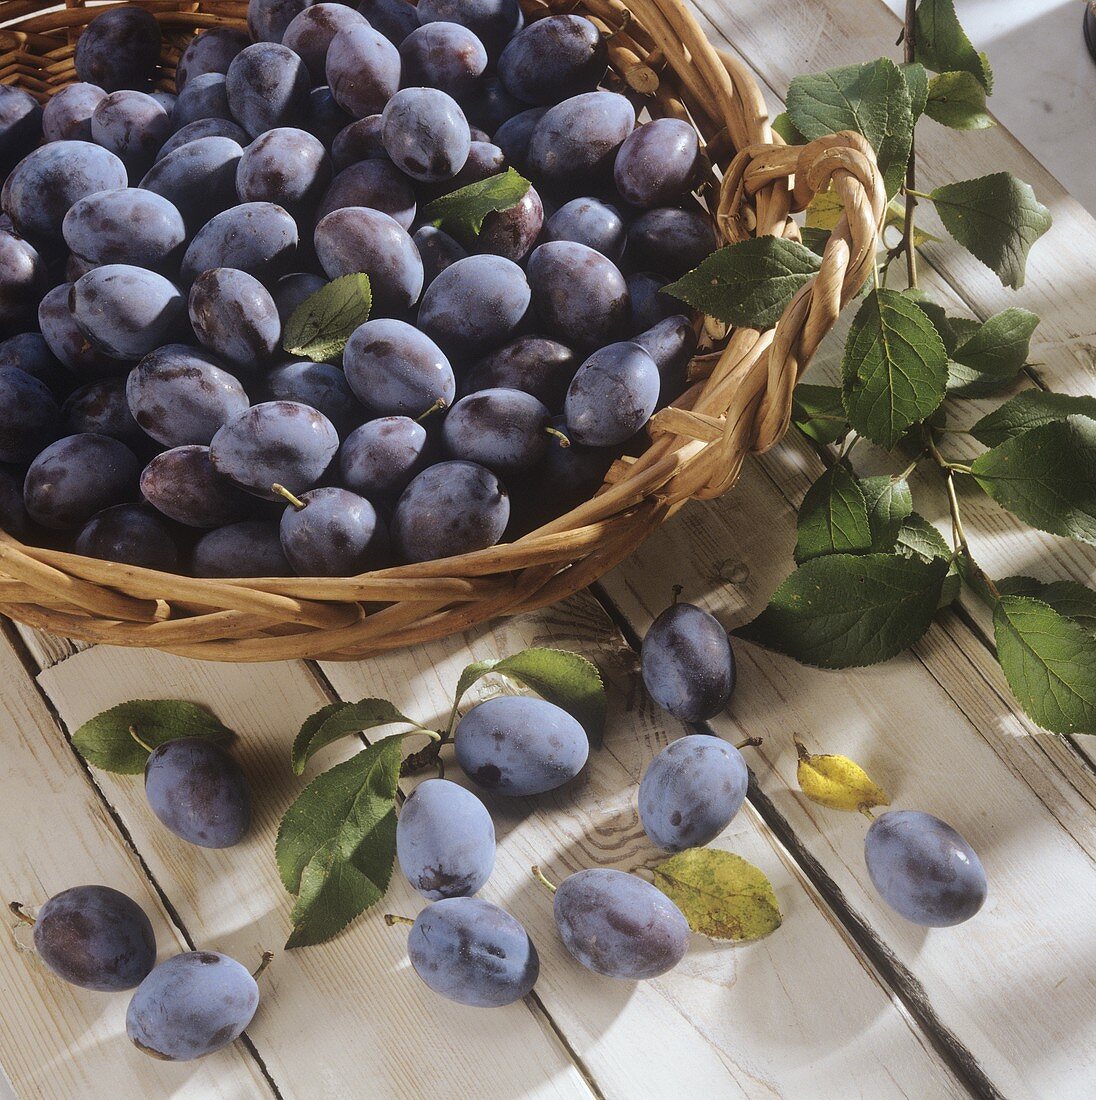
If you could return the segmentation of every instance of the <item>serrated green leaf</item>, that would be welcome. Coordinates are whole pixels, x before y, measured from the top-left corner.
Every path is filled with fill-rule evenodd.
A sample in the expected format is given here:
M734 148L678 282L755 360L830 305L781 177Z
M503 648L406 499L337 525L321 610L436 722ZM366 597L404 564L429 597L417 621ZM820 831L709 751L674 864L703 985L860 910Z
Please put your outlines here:
M488 659L472 663L463 670L456 686L450 724L455 717L460 701L472 685L488 673L495 672L516 680L535 691L545 699L571 714L584 728L593 747L600 747L603 737L607 706L604 685L596 665L578 653L541 647L533 647L501 659Z
M914 42L916 59L933 72L965 71L974 77L988 93L992 91L992 72L986 57L975 50L956 15L953 0L921 0L916 9Z
M929 82L925 113L936 121L950 128L962 131L979 130L993 127L996 123L986 110L986 91L975 76L965 71L940 73Z
M1050 228L1052 221L1049 210L1038 201L1031 186L1006 171L938 187L929 194L947 231L972 254L998 275L1003 285L1017 289L1024 284L1026 261L1030 248Z
M462 233L477 237L488 214L507 210L520 202L531 186L529 181L513 168L508 168L505 172L474 182L433 200L422 210L422 218L439 226L444 225Z
M369 319L372 302L369 276L364 273L352 273L335 279L306 298L291 314L283 332L283 348L288 354L309 362L333 362L341 356L346 343L352 333Z
M1076 622L1096 638L1096 591L1076 581L1068 580L1052 582L1043 582L1030 577L1015 576L996 581L996 586L1001 595L1018 595L1032 597L1048 605L1060 614Z
M325 706L305 720L292 746L291 755L293 769L296 774L302 774L309 759L319 750L346 736L354 735L379 726L397 723L409 724L418 727L417 723L403 714L387 699L367 698L354 703L337 702Z
M949 368L949 391L957 396L980 396L999 391L1012 383L1027 361L1031 338L1039 322L1038 316L1028 310L1012 307L992 316L983 323L964 318L949 318L948 322L953 338Z
M786 110L773 118L770 123L772 130L782 138L787 145L799 145L806 144L807 140L792 124Z
M713 252L694 269L662 290L711 316L734 325L764 329L774 325L795 293L821 269L820 258L798 242L767 235L736 243Z
M177 700L135 700L112 707L84 723L73 733L72 745L91 766L118 774L141 774L150 753L133 739L129 728L134 727L140 740L152 748L183 737L202 737L220 744L228 744L235 735L205 707L189 702Z
M842 464L835 464L823 473L808 490L799 509L797 523L797 538L794 554L796 562L800 563L825 554L855 552L870 549L872 538L864 495L856 480Z
M947 378L947 357L943 342L925 313L917 304L898 292L881 289L872 291L859 309L849 331L842 368L844 405L852 426L863 435L888 449L893 447L911 425L929 416L944 400Z
M929 92L929 78L927 70L921 63L916 61L909 63L903 63L899 66L907 85L910 94L912 118L915 123L924 111Z
M912 514L913 506L911 491L905 479L897 479L883 475L863 478L859 482L865 502L871 531L871 549L878 552L893 550L902 523Z
M948 565L945 561L889 554L829 555L805 562L781 584L760 616L734 632L738 636L788 655L804 663L826 668L860 667L889 659L915 643L926 631L937 608Z
M810 438L822 444L830 444L843 437L850 430L838 387L801 383L794 389L792 419L795 426Z
M994 632L999 660L1011 689L1026 713L1043 728L1062 734L1096 733L1096 639L1080 624L1061 614L1047 603L1031 597L1006 595L997 601L994 611Z
M971 471L978 483L995 501L1039 530L1096 544L1096 420L1083 416L1070 416L1065 419L1047 423L1010 438L977 457L971 465Z
M803 225L800 230L800 235L803 245L816 255L822 257L831 235L829 231Z
M654 884L679 907L694 932L719 940L746 941L762 938L780 926L782 918L778 901L770 881L760 870L736 854L714 848L692 848L679 853L653 867Z
M959 563L941 532L922 515L913 511L903 522L896 536L894 546L895 552L903 556L916 557L927 562L938 559L948 564L948 570L942 586L938 607L942 608L950 605L959 596L961 585Z
M865 64L837 68L792 79L787 96L787 111L792 124L810 140L845 130L853 130L863 135L874 147L888 197L894 195L902 185L912 142L913 120L910 90L902 71L886 57Z
M983 417L971 427L970 434L986 446L993 447L1030 429L1075 415L1082 415L1096 420L1096 397L1067 395L1033 389L1022 392Z

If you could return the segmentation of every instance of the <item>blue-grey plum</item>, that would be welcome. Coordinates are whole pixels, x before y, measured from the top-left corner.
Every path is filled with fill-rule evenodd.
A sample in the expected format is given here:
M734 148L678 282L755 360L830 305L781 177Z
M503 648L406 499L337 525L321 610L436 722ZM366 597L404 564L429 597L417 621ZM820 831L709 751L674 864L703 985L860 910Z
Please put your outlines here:
M525 274L517 264L500 256L476 255L455 262L438 275L424 294L417 323L446 352L464 360L477 358L499 347L512 338L528 311L531 293Z
M456 23L467 27L475 33L492 57L496 57L515 32L521 27L523 18L518 0L422 0L418 5L419 23L444 22Z
M131 503L113 506L93 516L80 530L74 544L75 553L86 556L161 571L178 572L180 560L179 545L169 523L155 510L148 505Z
M287 28L294 17L311 4L313 0L249 0L247 11L247 22L248 32L252 41L257 43L262 42L280 43Z
M539 794L558 788L579 774L588 759L589 743L583 727L567 711L545 700L527 696L500 696L476 705L465 714L457 726L455 744L457 762L467 775L481 787L501 795L524 796Z
M291 20L281 38L281 43L296 52L304 61L313 84L326 85L326 61L330 43L338 32L350 26L368 26L366 18L352 7L342 3L324 3L314 3L304 8Z
M682 602L671 605L655 619L643 640L641 657L642 673L646 688L656 703L675 717L687 722L702 722L712 718L725 708L733 693L736 682L736 664L727 632L711 614L694 605Z
M240 520L250 512L253 500L226 478L216 472L210 460L208 446L190 445L168 449L153 457L140 476L140 492L149 503L168 518L189 527L200 528L222 527Z
M77 324L92 344L111 357L124 360L137 360L154 349L186 333L186 300L176 286L157 273L131 265L109 264L91 270L73 284L71 292L71 310Z
M416 210L416 197L411 183L386 157L382 158L369 158L346 167L337 174L323 193L316 210L316 221L321 220L328 214L336 210L349 207L367 207L389 215L405 230L409 230L414 221Z
M488 58L484 46L471 30L457 23L443 22L429 22L415 29L404 39L399 48L402 64L403 82L405 87L427 87L436 88L458 99L472 91L477 81L487 68Z
M42 109L34 98L25 90L9 85L1 85L0 90L0 174L6 176L13 166L33 149L42 137Z
M208 73L193 78L179 93L171 111L171 121L173 128L177 130L195 121L213 118L232 120L232 115L228 101L226 75L219 73Z
M327 285L328 280L321 276L307 272L296 272L284 276L278 280L271 289L284 328L297 308L316 292Z
M597 447L618 445L628 440L647 423L657 404L661 384L657 367L650 355L639 345L631 342L608 344L592 354L579 368L569 386L564 404L568 435L580 444Z
M396 834L397 856L403 873L415 889L430 900L473 895L485 884L493 870L496 852L495 831L490 815L481 800L460 785L444 779L431 779L419 784L404 803L399 815Z
M658 408L664 407L678 397L687 387L688 368L697 348L697 337L693 321L686 315L678 313L666 317L632 338L632 342L644 348L656 363L661 381Z
M294 572L285 556L280 539L278 524L267 520L244 520L219 527L203 535L195 545L192 557L192 570L195 576L211 578L247 578L292 576Z
M645 331L666 318L680 313L682 306L680 300L662 292L663 288L669 284L669 280L659 275L649 272L635 272L626 278L631 302L632 322L632 331L637 333Z
M108 886L86 885L66 889L53 896L40 908L35 921L33 937L36 950L49 969L71 984L97 991L114 992L136 987L154 967L156 952L155 936L150 920L141 906L127 895Z
M399 87L401 70L400 55L395 45L369 24L346 27L337 33L328 46L326 61L326 81L337 103L355 119L381 112Z
M226 267L217 267L200 273L191 286L188 299L188 312L195 336L206 349L234 365L253 370L266 363L279 348L282 334L282 322L274 299L259 280L246 272ZM206 442L202 440L189 440L185 442Z
M7 469L0 469L0 528L18 540L25 542L32 536L33 526L24 504L22 479L17 473Z
M674 968L686 954L690 935L689 923L676 905L656 887L634 875L610 868L595 868L577 872L560 883L554 895L554 917L563 943L578 962L591 971L609 977L632 981L653 978Z
M354 121L351 115L338 104L329 86L325 84L311 89L309 96L306 129L323 143L325 149L329 150L337 135Z
M307 116L310 85L308 71L302 59L286 46L271 42L257 42L243 50L233 59L226 74L228 103L233 117L253 138L266 131L278 127L299 125Z
M278 204L291 211L300 211L312 206L321 196L331 179L330 159L322 142L310 133L293 127L279 127L257 136L244 152L237 169L237 191L241 202L268 202ZM323 4L305 10L335 6Z
M137 179L151 166L159 149L172 133L172 120L162 106L152 96L140 91L125 89L109 93L96 107L91 118L92 137L97 144L115 154L125 165L130 179Z
M330 279L362 271L370 276L374 313L403 312L418 302L423 286L423 265L411 238L397 221L383 212L363 207L344 207L326 215L315 229L315 248L322 268Z
M176 93L160 89L153 88L149 93L164 109L170 116L173 110L178 97Z
M126 444L107 436L84 433L65 437L49 445L31 462L24 484L24 499L27 511L33 520L44 527L61 530L79 528L97 513L109 507L135 499L141 463Z
M506 163L502 150L489 141L471 140L467 158L458 172L450 178L432 182L420 181L415 189L421 204L426 204L443 195L447 195L472 183L488 179L505 171ZM475 243L475 234L466 233L466 240L470 247Z
M425 428L415 420L405 416L387 416L368 421L352 431L343 441L339 454L339 466L342 483L354 492L373 500L391 500L399 495L428 462L428 436Z
M924 927L945 927L959 924L973 917L984 904L988 890L986 873L979 857L967 841L953 828L935 816L921 811L902 810L883 813L872 822L865 839L865 861L873 884L885 902L905 919Z
M394 94L383 109L382 140L386 151L395 165L415 180L430 182L452 179L463 166L468 156L471 139L468 123L456 101L446 93L435 88L404 88Z
M125 264L161 270L174 258L186 239L186 227L181 214L169 200L152 191L137 187L99 192L78 200L65 215L62 226L65 242L73 253L92 265Z
M424 225L414 232L412 239L418 251L424 267L424 291L440 273L458 260L465 258L468 254L467 250L451 236L433 225Z
M505 488L494 474L482 466L462 461L448 461L429 466L410 482L397 503L392 526L393 543L400 557L407 562L429 561L471 552L495 545L505 532L510 513L509 497Z
M528 105L512 96L505 88L497 76L485 76L479 80L471 93L461 98L461 107L470 125L491 135L508 120L527 109Z
M0 367L15 367L45 383L58 401L62 400L73 390L77 381L73 374L53 353L41 332L23 332L0 341Z
M154 74L159 60L162 38L158 23L152 14L143 8L127 6L112 8L95 15L77 40L74 61L76 73L80 80L97 85L110 92L120 89L137 89L146 87Z
M692 125L680 119L666 117L653 120L635 129L626 139L617 154L614 169L616 187L622 198L632 206L643 208L668 206L681 200L690 192L696 180L700 154L698 133Z
M638 803L641 821L650 840L658 847L674 852L705 845L716 838L737 814L745 799L748 783L748 770L739 750L720 738L705 734L691 734L673 742L654 757L646 769L639 788Z
M475 392L459 400L447 414L442 427L443 444L451 457L477 463L503 476L531 468L539 463L549 445L550 412L546 406L533 395L517 389L491 388Z
M61 283L43 296L38 308L38 323L43 337L50 349L59 361L81 378L94 378L128 373L129 364L108 356L92 345L78 326L72 312L70 301L72 283Z
M128 178L125 166L119 158L108 150L86 141L56 141L41 146L22 159L7 178L0 193L0 203L20 234L34 240L54 241L60 238L63 219L70 207L80 199L95 192L127 187Z
M92 433L107 435L120 440L136 450L141 450L148 444L148 438L133 417L127 401L125 377L108 377L93 381L72 392L63 403L61 411L67 434Z
M556 340L539 336L521 336L481 360L470 370L464 387L468 393L496 387L523 391L534 396L551 410L561 409L568 386L580 363L571 349Z
M478 898L461 897L443 899L425 908L418 916L409 934L408 954L415 971L427 986L444 997L461 1004L486 1008L501 1007L518 1001L531 991L539 976L539 958L534 944L521 924L512 916L497 906Z
M242 147L249 143L249 136L239 125L230 119L216 118L202 118L186 124L179 129L161 146L156 158L157 162L185 144L207 137L221 137L230 139Z
M131 999L126 1016L127 1035L140 1050L154 1057L170 1061L187 1061L205 1056L234 1042L251 1022L259 1002L258 986L246 968L230 957L216 952L196 951L176 955L157 966L142 982Z
M184 50L177 64L175 75L176 86L181 92L190 79L209 73L225 74L232 60L244 48L250 44L250 40L244 31L231 27L214 27L203 31L192 38Z
M361 0L356 8L371 25L398 47L410 32L420 25L417 10L408 0Z
M46 383L14 366L0 366L0 462L19 464L29 463L47 443L57 436L61 425L61 413Z
M246 202L213 216L193 238L184 256L180 273L181 281L188 286L203 271L219 267L239 269L265 282L278 277L291 267L298 243L297 224L285 209L270 202Z
M446 356L429 336L406 322L388 318L380 318L363 323L353 332L344 349L343 364L349 386L362 402L382 415L406 415L418 417L439 403L448 407L454 399L456 386L453 370Z
M144 771L145 792L150 807L158 818L171 832L190 843L207 848L225 848L237 844L247 832L251 819L251 798L249 786L240 766L226 750L211 740L201 737L183 737L160 744L149 755Z
M284 552L295 571L302 576L353 576L387 565L390 557L387 527L371 503L357 494L339 487L323 487L301 494L299 499L304 506L289 505L281 518L280 535Z
M247 410L249 403L247 395L238 379L220 366L219 361L205 351L182 344L167 344L146 355L130 373L127 382L127 400L135 420L148 435L166 447L209 444L218 429Z
M627 239L626 227L618 210L608 203L594 197L580 197L569 201L552 214L545 226L544 241L573 241L591 248L616 263L621 259Z
M516 262L524 260L539 239L543 225L544 211L542 200L534 187L530 186L517 202L503 210L489 212L485 217L478 235L471 235L461 238L476 252L497 255Z
M502 150L508 164L523 173L527 171L528 150L534 128L548 109L541 107L522 111L503 122L495 131L493 139L496 145Z
M179 210L191 232L204 225L212 216L234 205L237 200L235 184L237 168L243 152L240 142L231 137L212 135L189 140L158 160L141 181L140 186L163 196Z
M531 104L550 105L578 94L595 90L605 75L608 61L607 45L598 28L583 16L565 14L551 16L531 23L516 34L502 52L498 64L500 78L509 91L519 99Z
M271 488L278 483L297 495L317 484L338 451L339 439L335 428L323 414L305 405L289 401L271 401L252 406L218 430L210 443L211 458L215 468L245 490L268 500L281 500L280 495Z
M550 191L570 195L586 193L611 179L613 165L618 150L635 126L635 111L630 101L620 94L606 91L589 91L573 96L550 108L534 128L528 151L528 162L535 179Z
M599 347L626 334L630 321L630 299L624 277L612 261L588 246L572 241L549 241L535 249L530 257L527 269L535 311L549 332L571 346L587 348Z
M335 427L341 438L367 418L365 411L354 394L342 369L334 364L298 361L280 365L267 373L259 388L262 401L283 400L294 401L312 407L325 415Z
M46 284L46 267L36 249L28 242L10 233L0 230L0 324L4 333L10 333L32 318Z
M645 211L629 226L627 250L628 261L633 269L652 271L671 279L678 278L694 268L717 247L717 243L714 229L709 218L698 209L683 209L675 207L656 207Z
M91 117L97 105L107 94L104 89L94 84L78 82L60 89L47 102L43 110L42 127L46 142L69 140L92 141Z
M363 160L374 159L388 159L381 138L383 119L379 112L354 121L342 129L334 138L331 145L331 155L336 173Z

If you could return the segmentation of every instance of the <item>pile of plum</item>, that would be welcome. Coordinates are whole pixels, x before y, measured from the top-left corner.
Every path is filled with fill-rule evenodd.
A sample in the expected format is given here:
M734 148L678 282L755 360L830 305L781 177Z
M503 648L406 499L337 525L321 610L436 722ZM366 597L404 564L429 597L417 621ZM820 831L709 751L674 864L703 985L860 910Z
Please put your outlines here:
M711 221L693 193L703 161L696 130L674 117L638 123L632 100L607 89L607 45L593 22L569 13L526 23L515 0L365 0L359 7L299 0L250 0L248 30L213 28L193 38L177 64L177 95L151 90L162 42L156 21L141 8L114 8L94 17L76 44L76 82L39 106L21 90L0 86L0 206L0 526L19 538L100 558L200 576L338 576L476 551L528 531L590 498L616 456L639 445L651 413L680 394L696 344L695 317L661 289L701 261L717 245ZM369 275L372 312L349 336L339 363L294 361L282 348L293 311L331 281L354 272ZM475 223L424 217L429 203L513 168L531 183L519 199Z

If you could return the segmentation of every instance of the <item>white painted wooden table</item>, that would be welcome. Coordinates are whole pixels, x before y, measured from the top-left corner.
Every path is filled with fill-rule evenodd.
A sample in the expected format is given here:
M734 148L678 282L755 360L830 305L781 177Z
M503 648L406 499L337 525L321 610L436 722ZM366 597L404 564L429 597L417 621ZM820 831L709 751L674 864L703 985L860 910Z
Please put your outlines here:
M527 1002L494 1013L458 1008L427 993L405 963L405 937L371 912L330 945L280 955L264 980L263 1003L246 1040L202 1062L176 1066L146 1059L124 1040L125 997L86 993L58 982L9 936L0 947L0 1064L18 1097L95 1098L553 1098L994 1096L1067 1098L1096 1096L1096 746L1042 734L1015 708L992 656L983 611L969 602L945 613L913 652L881 667L845 674L821 673L742 644L740 690L716 729L727 737L762 736L749 804L718 842L758 864L773 880L786 920L769 939L737 948L698 939L681 967L662 979L630 987L582 972L556 941L548 902L527 874L534 859L556 876L593 864L635 869L655 860L635 815L635 786L650 755L681 732L638 691L633 641L668 600L673 582L731 626L752 615L789 568L795 505L821 468L817 455L795 438L749 468L727 499L687 509L597 588L550 610L413 651L359 664L207 665L148 652L84 649L13 627L0 634L0 881L5 895L33 902L75 883L105 881L137 897L153 917L162 956L190 945L222 949L245 961L284 941L290 907L271 858L276 822L301 785L288 770L288 743L305 715L331 699L383 695L417 715L440 717L462 664L536 643L579 648L601 663L611 688L610 730L580 786L530 806L492 805L501 842L496 872L483 892L525 921L542 952L542 979ZM1004 128L963 138L925 124L918 135L923 177L937 183L1007 168L1030 181L1055 214L1055 227L1033 252L1025 291L1015 296L956 248L930 249L924 281L954 306L984 317L1007 304L1027 304L1043 317L1026 385L1092 393L1096 368L1096 223ZM258 792L257 823L246 843L219 853L175 842L149 815L138 779L88 773L70 747L67 734L100 709L134 697L185 697L206 703L241 734L238 750ZM814 749L844 752L862 761L902 806L926 809L957 825L984 857L992 888L986 908L969 925L930 933L902 922L879 903L864 873L861 818L822 811L794 795L794 731ZM996 64L1005 121L1088 204L1094 205L1095 71L1084 56L1076 0L959 0L960 15ZM793 75L891 51L898 23L880 0L817 0L805 6L766 0L701 0L697 10L714 40L751 61L775 108ZM1092 550L1024 530L988 502L964 501L977 556L990 570L1094 580ZM397 876L384 908L413 914L420 901ZM929 518L947 515L938 495Z

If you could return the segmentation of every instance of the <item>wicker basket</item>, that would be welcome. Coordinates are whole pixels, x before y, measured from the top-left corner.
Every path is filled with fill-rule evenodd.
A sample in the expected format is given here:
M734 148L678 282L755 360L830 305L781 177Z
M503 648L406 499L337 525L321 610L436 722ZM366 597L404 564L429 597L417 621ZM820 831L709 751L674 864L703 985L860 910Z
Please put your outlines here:
M445 560L388 568L351 579L198 580L24 545L0 532L0 612L29 625L92 642L157 648L195 658L244 662L299 658L353 659L458 632L486 620L550 604L588 584L626 557L652 530L691 498L712 498L733 486L746 455L773 447L789 424L793 386L845 304L856 295L870 272L886 201L872 152L864 139L848 131L798 147L786 146L771 132L762 96L751 74L735 57L714 48L679 0L521 0L529 20L558 11L579 11L593 19L609 38L612 85L654 116L671 115L694 122L702 136L711 168L701 189L724 241L735 242L760 233L799 237L791 215L832 184L844 202L845 215L830 237L819 274L794 297L775 329L709 333L713 347L693 361L688 392L651 420L647 450L617 462L594 499L515 542ZM98 8L72 0L61 10L46 0L0 0L0 83L17 84L43 100L74 79L74 41ZM246 4L232 0L192 3L146 0L164 30L161 85L171 89L175 62L194 30L220 25L245 26Z

